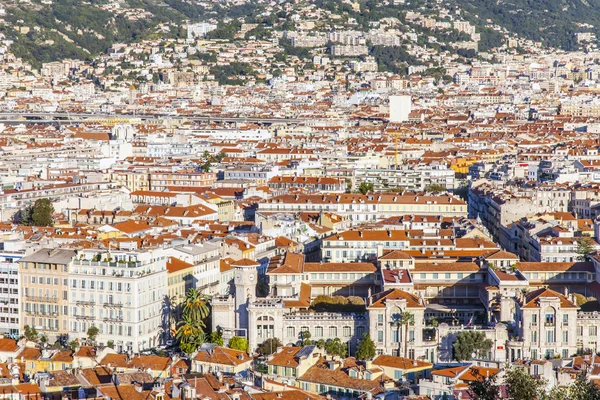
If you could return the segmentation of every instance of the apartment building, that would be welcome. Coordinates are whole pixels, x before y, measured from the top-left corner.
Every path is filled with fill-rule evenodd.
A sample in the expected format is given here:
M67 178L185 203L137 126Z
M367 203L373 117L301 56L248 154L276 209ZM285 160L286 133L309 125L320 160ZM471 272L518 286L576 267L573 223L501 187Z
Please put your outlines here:
M325 195L291 195L287 194L274 197L259 203L259 212L317 212L323 211L349 217L353 223L374 221L400 215L410 214L429 215L438 215L443 214L448 217L461 216L466 216L467 204L463 201L450 195L428 196L392 194L369 194L365 195L355 194Z
M81 250L74 259L68 276L69 298L69 337L84 339L87 335L87 329L91 326L97 326L100 332L96 340L103 345L111 341L119 351L138 351L157 346L160 342L160 331L162 327L162 307L164 298L167 294L168 279L167 270L167 256L160 250L116 251Z
M45 335L52 341L57 339L59 335L69 334L69 310L70 302L68 293L69 283L69 271L71 264L77 253L73 250L44 248L19 260L20 290L22 297L22 317L20 323L21 333L26 325L33 327L41 334Z
M19 260L25 255L25 251L0 251L0 333L7 335L13 335L18 336L20 331L20 319L21 311L20 306L22 302L20 293L19 272Z
M149 186L150 184L149 190L156 191L162 191L171 187L210 187L216 182L216 174L212 173L207 173L190 170L181 170L176 172L166 171L155 171L150 173L149 178L150 179Z

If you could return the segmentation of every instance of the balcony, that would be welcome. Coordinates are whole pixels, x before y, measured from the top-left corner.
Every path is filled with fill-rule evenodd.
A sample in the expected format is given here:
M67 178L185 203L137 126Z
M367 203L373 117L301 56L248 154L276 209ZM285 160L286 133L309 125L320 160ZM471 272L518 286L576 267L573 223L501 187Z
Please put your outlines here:
M25 296L26 301L37 302L55 303L59 302L57 297L43 296L42 297L36 296Z
M50 317L54 317L54 318L58 317L58 313L52 312L45 312L34 310L26 310L23 312L29 315L35 316Z
M107 317L103 319L104 322L109 323L122 323L123 321L123 317Z
M84 315L74 315L75 318L79 320L95 320L95 318L94 316Z
M122 308L124 304L120 303L107 302L102 305L107 308Z
M95 302L93 301L76 301L76 305L81 306L94 306L95 304Z

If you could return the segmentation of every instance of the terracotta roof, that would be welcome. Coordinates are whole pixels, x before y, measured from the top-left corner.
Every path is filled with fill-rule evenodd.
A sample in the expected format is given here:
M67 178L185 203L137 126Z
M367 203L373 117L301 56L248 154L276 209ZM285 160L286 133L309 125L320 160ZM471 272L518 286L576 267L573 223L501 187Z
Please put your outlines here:
M307 308L310 306L311 290L311 286L305 283L301 283L300 290L297 300L284 300L285 307L292 308Z
M38 348L32 347L25 347L18 355L19 359L21 357L25 360L38 360L41 356L41 352Z
M520 258L519 257L512 253L503 250L499 250L494 252L493 252L488 255L484 256L486 260L509 259L512 260L517 260Z
M371 263L361 262L357 262L355 263L306 263L304 270L306 272L374 272L378 269Z
M289 367L298 367L300 362L296 359L296 355L303 347L283 347L281 351L274 353L272 359L266 362L269 365L273 365Z
M523 272L563 272L567 271L572 272L595 272L595 268L591 262L520 262L516 264L516 268Z
M249 259L243 258L241 259L236 261L231 264L231 265L235 267L237 266L244 267L246 266L251 267L255 267L260 265L261 264L257 262Z
M401 357L389 355L380 355L372 361L374 365L376 365L393 368L407 370L428 368L432 368L433 364L417 360Z
M412 256L403 251L398 250L394 250L387 253L380 257L378 258L381 260L408 260L412 259Z
M19 349L19 346L17 345L17 341L12 339L7 338L4 338L0 339L0 352L13 352Z
M553 290L544 288L540 288L540 289L526 293L525 298L524 304L522 308L540 308L539 301L540 298L558 298L560 302L560 308L580 308L565 297L565 296Z
M367 308L384 308L387 301L392 300L406 300L407 308L423 308L424 306L419 303L419 299L414 295L406 292L399 289L390 289L372 296L372 304Z
M191 264L174 257L169 257L168 261L166 266L167 268L168 273L172 273L180 271L194 266Z
M108 354L100 361L100 365L107 366L116 367L120 367L125 368L127 365L127 355L123 354L114 354L110 353L112 354Z
M168 357L164 357L153 355L143 355L134 357L131 360L127 365L128 368L135 368L144 370L148 368L155 371L162 371L167 370L172 360Z
M347 388L377 394L383 391L381 383L379 379L371 380L352 378L344 371L341 368L331 369L326 361L322 358L317 364L308 369L305 374L298 378L299 381L311 382L319 384L323 384L336 387Z
M128 220L128 221L121 222L113 225L114 228L124 233L128 234L150 230L153 228L144 221Z
M476 272L480 270L480 267L476 264L472 262L442 262L438 263L434 262L418 262L420 263L415 263L414 272L464 272Z
M203 350L199 351L194 359L195 361L235 366L246 363L252 360L245 352L218 346L211 351L205 351Z

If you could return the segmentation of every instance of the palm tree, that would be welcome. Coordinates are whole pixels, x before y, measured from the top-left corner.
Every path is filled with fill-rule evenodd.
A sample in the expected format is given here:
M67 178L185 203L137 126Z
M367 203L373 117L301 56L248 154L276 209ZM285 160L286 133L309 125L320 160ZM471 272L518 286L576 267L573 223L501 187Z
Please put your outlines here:
M190 288L187 292L185 297L184 304L183 313L189 316L195 321L202 321L207 318L210 312L208 305L208 299L205 295L201 293L195 288Z
M403 339L404 343L404 357L407 358L408 338L408 326L414 324L414 315L410 312L406 310L405 309L398 317L398 322L399 324L404 326L404 335Z
M204 332L205 325L203 321L194 321L190 315L184 314L178 324L177 323L178 327L176 333L176 337L180 342L189 343L197 343L201 341L205 333Z
M439 331L438 333L439 322L436 317L431 317L429 320L430 326L434 329L436 342L436 355L439 360Z

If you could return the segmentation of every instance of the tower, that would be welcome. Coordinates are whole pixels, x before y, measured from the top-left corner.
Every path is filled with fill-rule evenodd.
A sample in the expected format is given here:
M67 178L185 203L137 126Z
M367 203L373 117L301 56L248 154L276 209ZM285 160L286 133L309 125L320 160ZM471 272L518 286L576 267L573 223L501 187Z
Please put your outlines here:
M231 264L234 268L235 302L236 325L236 329L245 331L246 336L248 331L248 304L255 297L256 291L258 268L261 265L255 261L247 259L241 259Z

